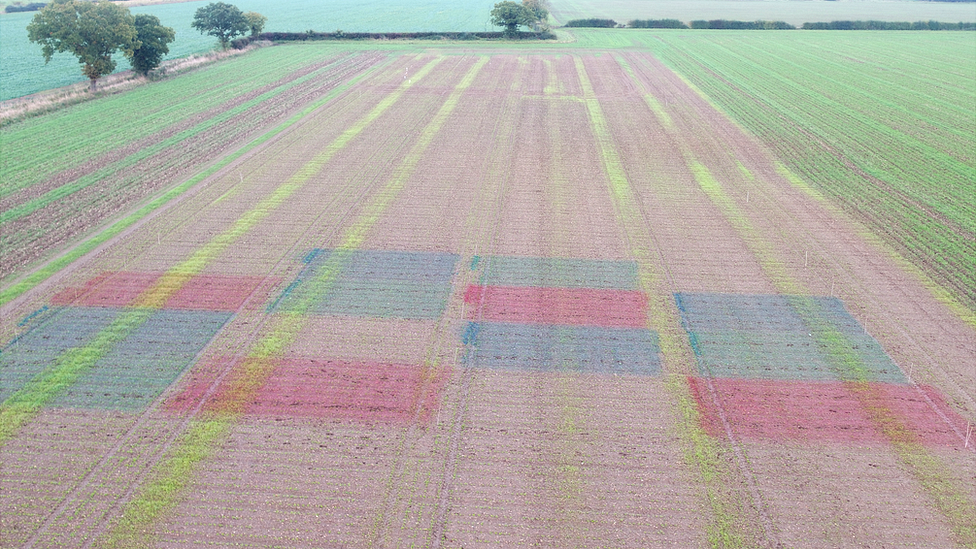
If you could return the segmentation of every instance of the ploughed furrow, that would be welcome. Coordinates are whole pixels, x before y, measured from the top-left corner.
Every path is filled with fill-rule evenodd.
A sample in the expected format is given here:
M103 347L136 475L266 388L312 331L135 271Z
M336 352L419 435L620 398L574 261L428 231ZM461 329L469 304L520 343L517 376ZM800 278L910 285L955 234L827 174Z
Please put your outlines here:
M0 244L3 258L0 277L4 277L62 248L67 244L200 169L214 158L218 158L288 117L303 106L382 59L378 53L363 53L343 56L307 70L302 70L284 80L223 104L184 123L171 126L131 146L118 149L80 169L56 176L50 185L42 183L25 188L24 192L4 198L0 225L3 229Z

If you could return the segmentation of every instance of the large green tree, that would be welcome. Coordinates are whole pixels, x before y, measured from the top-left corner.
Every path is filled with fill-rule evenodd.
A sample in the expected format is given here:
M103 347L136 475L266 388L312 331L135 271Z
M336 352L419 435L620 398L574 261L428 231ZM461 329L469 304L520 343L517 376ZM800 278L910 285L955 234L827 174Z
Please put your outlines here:
M256 36L261 33L268 18L256 12L244 12L244 16L248 23L252 36Z
M36 14L27 28L30 42L41 44L45 62L49 62L55 52L69 52L75 55L83 66L82 71L90 80L92 92L96 90L97 79L112 72L117 65L111 56L118 50L129 56L140 45L134 19L127 8L102 0L95 2L68 0L54 0Z
M491 24L497 27L505 27L505 34L512 37L517 32L519 27L531 27L543 17L548 17L549 13L538 3L534 2L527 5L508 1L497 3L491 11Z
M522 6L531 13L534 20L532 24L536 29L542 28L548 30L548 24L546 23L549 14L548 10L549 4L548 0L522 0Z
M217 37L223 49L227 49L230 41L236 36L246 35L251 30L251 26L241 10L235 6L221 2L216 2L200 8L196 11L191 25L202 33Z
M162 26L159 19L155 16L144 14L135 15L135 25L140 46L134 49L130 59L133 70L139 74L144 75L159 66L163 58L169 51L168 44L175 40L175 30L169 27Z

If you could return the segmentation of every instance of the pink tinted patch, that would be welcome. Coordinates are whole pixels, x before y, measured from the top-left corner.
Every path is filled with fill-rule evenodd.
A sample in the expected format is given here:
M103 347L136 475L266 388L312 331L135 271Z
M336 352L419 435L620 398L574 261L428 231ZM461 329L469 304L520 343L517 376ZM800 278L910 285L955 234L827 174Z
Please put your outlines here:
M465 294L465 302L476 305L468 311L468 319L490 321L547 324L580 325L639 328L646 327L646 298L642 292L629 290L487 286L470 285Z
M222 356L199 364L193 368L183 390L167 400L163 406L166 411L177 413L189 413L196 409L203 401L223 371L232 366L238 359L227 356Z
M122 271L114 273L104 273L90 280L82 288L70 288L56 294L52 299L52 303L56 305L65 305L107 307L124 307L129 305L141 294L153 285L160 276L160 273L133 272Z
M963 417L950 408L941 395L933 386L921 385L917 388L913 386L877 383L872 385L881 397L882 405L887 407L911 431L918 437L920 442L929 446L943 446L953 448L963 447L967 423Z
M427 379L421 367L414 365L308 359L291 359L281 361L246 411L251 414L266 416L331 418L364 421L410 422L416 418L425 422L439 405L440 391L446 377L442 374L435 379Z
M202 274L191 278L169 298L164 308L186 310L227 311L236 312L255 291L265 295L254 302L259 306L265 302L266 295L280 282L280 278L268 278L257 276L233 276ZM103 273L87 282L83 287L66 289L52 297L52 305L62 305L116 307L130 306L138 296L153 286L160 277L162 273L124 272Z
M758 380L720 379L711 379L725 416L735 436L748 439L771 440L801 440L815 442L848 442L883 443L884 439L856 398L841 384ZM709 380L689 377L706 432L714 436L724 436L725 432L720 413L708 386Z
M265 281L265 277L251 276L230 276L206 274L194 276L166 302L165 308L174 309L220 311L238 311L249 296ZM269 291L279 280L270 281L265 291ZM258 300L263 303L264 299Z
M943 415L939 414L913 386L879 383L871 383L859 399L845 383L833 383L729 379L715 378L711 380L726 420L737 437L758 440L798 440L816 442L885 443L886 438L865 407L877 399L879 409L886 410L915 436L918 442L928 445L962 446L962 442L943 417L958 425L961 421L964 430L965 421L950 409L936 391L929 387L922 388ZM710 435L720 437L725 435L722 417L710 390L707 379L689 377L689 383L701 414L702 426Z

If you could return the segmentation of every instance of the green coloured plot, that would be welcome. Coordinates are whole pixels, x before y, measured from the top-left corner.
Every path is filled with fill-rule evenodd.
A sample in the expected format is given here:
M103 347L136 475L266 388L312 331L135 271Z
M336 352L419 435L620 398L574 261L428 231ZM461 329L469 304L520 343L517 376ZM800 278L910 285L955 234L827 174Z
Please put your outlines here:
M440 317L446 307L451 289L451 280L458 257L453 254L366 250L344 252L337 273L326 272L330 259L341 252L316 249L309 253L304 260L306 267L270 306L274 311L305 312L314 314L386 318L431 319Z
M150 314L147 320L132 331L45 405L53 407L115 409L132 411L142 409L163 391L186 369L232 314L223 312L159 310ZM0 395L4 400L35 378L55 365L60 357L87 344L121 314L121 309L71 307L64 309L11 343L0 352Z
M480 259L485 266L483 284L495 286L516 286L562 288L581 288L637 290L637 263L632 261L616 261L558 258L495 256Z
M676 300L698 360L699 372L710 377L809 381L850 380L856 375L859 381L906 382L904 375L874 338L864 330L836 298L816 297L802 298L774 295L700 294L676 294ZM843 365L852 371L840 371L835 359L839 352L853 363ZM837 334L832 348L826 348L820 333Z

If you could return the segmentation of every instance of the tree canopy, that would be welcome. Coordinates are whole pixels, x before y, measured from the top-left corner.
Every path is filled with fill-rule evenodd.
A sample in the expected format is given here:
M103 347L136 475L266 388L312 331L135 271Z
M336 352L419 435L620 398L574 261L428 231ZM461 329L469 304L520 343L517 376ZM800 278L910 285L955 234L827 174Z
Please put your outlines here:
M267 17L255 12L244 12L244 16L248 23L250 30L252 36L256 36L261 33L267 21Z
M545 20L548 16L544 0L525 0L520 4L509 0L497 3L491 12L491 23L496 26L505 27L505 35L515 35L519 26L533 26Z
M235 6L221 2L216 2L200 8L196 11L191 25L202 33L217 37L223 49L227 49L229 43L234 37L245 35L252 30L252 26L240 9Z
M512 35L516 33L519 26L528 26L532 24L532 15L522 5L512 1L504 1L495 4L491 14L491 25L505 27L505 34Z
M95 92L97 79L106 74L110 74L117 66L111 55L119 50L129 57L140 45L134 19L127 8L102 0L95 2L85 2L73 0L54 0L35 15L27 28L29 41L42 45L42 53L47 63L56 52L69 52L75 55L83 66L82 71L91 81L91 89Z
M137 73L144 75L159 66L163 58L169 51L168 44L175 40L175 30L169 27L162 26L159 19L155 16L146 14L135 15L135 25L140 46L134 49L130 59L133 70Z

